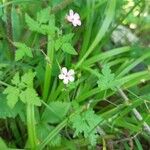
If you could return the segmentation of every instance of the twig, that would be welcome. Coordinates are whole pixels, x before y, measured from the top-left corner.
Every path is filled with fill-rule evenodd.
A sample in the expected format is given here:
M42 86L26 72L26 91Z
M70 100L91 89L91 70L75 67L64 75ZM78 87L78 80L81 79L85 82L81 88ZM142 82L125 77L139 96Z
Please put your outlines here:
M143 121L143 117L142 116L138 111L136 108L133 108L132 110L135 116L139 121ZM127 104L129 104L129 99L125 93L124 93L122 89L119 88L118 90L119 94L120 94ZM143 125L144 129L150 136L150 127L144 120Z
M123 142L132 140L136 138L141 132L139 132L134 135L134 136L126 138L119 140L115 141L111 141L108 143L117 144Z

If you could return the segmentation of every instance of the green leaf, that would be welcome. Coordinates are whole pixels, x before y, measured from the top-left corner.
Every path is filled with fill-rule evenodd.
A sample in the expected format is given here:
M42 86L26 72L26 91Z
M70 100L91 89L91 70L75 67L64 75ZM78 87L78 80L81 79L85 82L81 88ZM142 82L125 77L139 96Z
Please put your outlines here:
M1 137L0 139L0 149L3 150L8 150L8 148L6 144L5 143Z
M27 87L31 87L32 89L33 85L33 80L35 76L35 75L36 74L31 71L30 71L26 73L21 77L21 82L27 86Z
M134 132L139 132L139 131L141 128L136 125L129 122L128 121L125 117L124 118L120 118L116 120L115 121L115 126L122 127L126 129L128 129Z
M14 86L9 86L5 89L3 93L6 94L7 94L7 102L10 107L13 108L18 101L20 97L20 100L25 103L31 104L39 106L41 105L40 98L39 98L37 93L36 92L33 88L33 80L35 76L35 75L36 74L31 71L30 71L26 73L21 77L21 82L20 80L19 73L16 73L12 80L12 83L16 86L12 87Z
M55 49L56 51L61 48L64 44L70 44L67 42L70 42L74 34L70 33L71 34L67 34L58 38L55 42Z
M47 125L49 124L44 123L40 123L39 125L38 123L36 130L37 128L37 135L39 140L42 141L48 136L49 132L53 130L54 128L54 127ZM49 143L48 145L51 146L59 146L61 143L61 135L59 134L57 134Z
M32 104L33 105L40 106L41 104L40 98L39 98L37 93L36 92L33 88L27 88L26 90L22 91L20 95L19 94L20 99L23 103Z
M75 130L74 136L78 136L82 135L83 132L85 138L89 139L89 140L91 144L92 145L96 145L96 141L98 136L97 134L97 130L96 129L99 124L101 120L101 118L97 115L95 114L93 110L89 109L90 110L84 111L85 112L75 114L70 120L72 124L72 125Z
M39 12L37 14L37 20L40 24L43 23L47 23L48 22L50 17L49 18L50 14L50 7L43 9Z
M24 52L20 50L17 50L15 53L15 60L17 61L21 60L24 56Z
M40 29L42 30L38 33L47 34L53 36L55 35L55 32L57 28L55 26L45 25L46 24L42 25L41 25Z
M15 106L14 108L10 108L7 103L6 98L5 96L1 94L0 97L0 107L1 105L0 114L0 118L5 119L8 117L9 118L15 118L19 113L21 116L21 112L22 113L24 108L21 102L20 104L19 101Z
M31 57L32 58L33 57L32 53L31 48L27 47L24 43L14 42L14 43L17 48L17 50L15 54L15 59L16 61L20 60L25 56Z
M122 54L123 56L123 54L128 52L132 50L131 49L129 46L124 46L126 47L122 47L109 50L107 52L101 53L97 55L95 55L90 58L84 61L86 62L82 63L85 64L82 66L89 66L93 65L97 62L99 62L103 60L107 60L109 58L113 58L117 57L117 56Z
M57 101L58 102L51 102L49 105L49 107L47 107L42 116L42 120L45 122L54 123L58 123L63 120L69 110L70 106L70 103L65 102L61 102Z
M102 90L106 90L110 88L110 89L115 90L116 87L119 86L118 82L119 81L115 80L115 74L111 73L110 67L107 65L105 65L102 69L102 74L100 74L99 79L100 80L96 83L98 83L98 87L102 88L100 89Z
M33 31L37 32L38 31L39 33L40 29L40 26L37 21L33 20L28 14L25 14L25 21L31 31Z
M13 85L14 85L18 86L20 82L20 79L19 72L17 72L11 81Z
M71 33L64 35L62 38L62 42L65 43L70 42L74 35L73 33Z
M142 143L139 143L141 142L137 139L139 138L135 138L135 142L137 146L138 150L143 150Z
M7 94L7 103L10 108L14 108L14 107L18 101L19 100L18 97L19 99L19 94L20 92L18 88L10 86L8 86L4 91L4 92L2 93Z
M70 43L64 43L62 46L62 50L67 53L73 55L77 55L78 54Z
M106 34L105 34L108 30L108 29L110 26L113 20L115 13L116 4L116 0L109 0L108 3L108 7L107 7L105 12L106 16L103 22L102 23L101 27L98 32L94 40L87 51L86 52L80 60L76 66L78 68L84 61L93 51L95 48L103 38Z
M63 45L62 38L58 38L55 42L55 50L58 51L61 47Z

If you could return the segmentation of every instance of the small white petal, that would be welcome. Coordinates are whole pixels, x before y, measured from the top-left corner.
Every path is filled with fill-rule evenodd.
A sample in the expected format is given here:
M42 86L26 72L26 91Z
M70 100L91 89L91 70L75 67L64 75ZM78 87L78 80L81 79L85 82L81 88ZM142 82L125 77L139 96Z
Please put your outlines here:
M64 84L68 84L69 81L68 78L64 78L63 82Z
M72 22L72 17L68 16L66 16L66 18L68 22Z
M76 21L76 22L79 27L81 25L81 21L79 20Z
M77 24L76 21L72 21L73 26L75 26L76 28Z
M61 71L65 76L67 73L67 68L65 67L64 66L61 70Z
M70 76L75 74L74 70L72 69L71 68L68 72L69 77Z
M76 20L80 19L80 17L78 13L75 13L74 16L75 21Z
M64 79L64 75L62 74L61 73L58 77L60 78L58 79L62 79L60 80Z
M69 11L69 15L73 17L74 15L74 13L72 9L70 10Z
M72 76L70 76L69 79L70 82L73 82L74 81L74 77Z

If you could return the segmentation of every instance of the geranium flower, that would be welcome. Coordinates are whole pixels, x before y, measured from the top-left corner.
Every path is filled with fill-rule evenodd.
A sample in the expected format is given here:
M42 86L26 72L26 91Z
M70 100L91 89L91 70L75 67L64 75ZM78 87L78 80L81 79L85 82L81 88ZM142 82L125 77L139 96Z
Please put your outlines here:
M73 24L73 26L76 26L74 27L79 26L81 25L81 22L80 17L78 13L74 13L73 10L69 10L69 15L66 16L67 20Z
M67 83L72 82L74 81L74 75L75 73L73 69L70 69L68 72L67 69L68 68L64 67L61 69L61 73L59 75L59 79L63 80L64 85L65 84L69 84Z

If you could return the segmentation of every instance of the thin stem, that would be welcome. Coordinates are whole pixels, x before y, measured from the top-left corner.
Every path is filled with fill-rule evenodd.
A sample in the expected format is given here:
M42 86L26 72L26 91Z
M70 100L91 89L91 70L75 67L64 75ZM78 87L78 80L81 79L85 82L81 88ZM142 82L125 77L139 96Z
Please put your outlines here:
M139 132L134 135L134 136L126 138L120 140L114 141L109 142L109 143L116 144L127 141L134 139L142 132Z
M51 83L52 69L53 64L54 50L54 41L50 35L48 37L48 48L47 52L48 50L47 54L49 61L47 61L45 74L44 89L43 94L43 98L46 102L48 96Z
M12 6L13 5L10 5L5 8L6 12L6 31L8 39L11 39L9 40L13 41L13 37L12 26L12 18L11 14L12 10L11 12ZM8 43L10 50L10 58L13 58L14 54L15 47L14 47L12 43L8 42ZM8 2L9 2L9 0L5 1Z
M31 148L31 150L35 150L36 148L36 137L35 122L34 109L34 105L28 104L27 105L27 111L26 109L27 117L27 123L28 137Z
M140 114L136 108L132 109L132 110L136 118L140 121L142 121L143 121L143 123L144 130L150 135L150 126L144 121L143 120L143 118L141 114ZM124 93L122 89L119 88L118 90L119 94L120 94L127 104L129 104L129 99L125 93Z
M2 81L0 81L0 84L6 86L10 86L10 85Z

